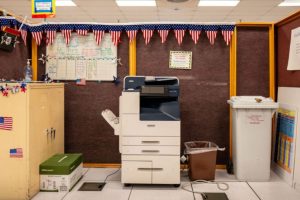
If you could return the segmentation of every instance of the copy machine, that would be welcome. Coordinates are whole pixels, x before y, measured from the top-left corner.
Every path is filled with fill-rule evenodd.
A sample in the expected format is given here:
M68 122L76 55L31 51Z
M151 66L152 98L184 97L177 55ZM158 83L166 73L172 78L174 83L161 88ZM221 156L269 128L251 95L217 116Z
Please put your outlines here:
M169 184L180 185L180 117L179 94L179 80L175 77L159 77L137 76L127 76L124 80L123 92L119 100L119 117L117 117L108 109L103 111L102 115L106 120L114 129L115 135L119 135L119 150L121 154L122 165L121 172L121 182L124 184Z

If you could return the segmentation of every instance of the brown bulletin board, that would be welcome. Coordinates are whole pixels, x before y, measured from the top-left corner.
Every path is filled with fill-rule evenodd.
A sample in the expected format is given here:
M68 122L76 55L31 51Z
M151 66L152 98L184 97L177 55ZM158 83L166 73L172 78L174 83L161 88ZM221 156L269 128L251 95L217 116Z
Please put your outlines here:
M277 72L278 86L281 87L300 87L300 71L288 71L287 68L288 61L291 36L291 30L300 26L300 17L299 13L297 18L296 16L293 20L283 24L284 25L276 25L275 32L276 53L276 62Z
M27 61L28 58L31 58L31 37L29 36L28 35L27 46L25 46L22 39L18 37L18 41L21 43L16 44L16 45L15 49L11 52L7 52L2 50L0 50L0 79L5 78L3 79L9 80L13 79L18 81L24 79L24 71Z
M65 90L65 153L83 153L84 162L89 163L120 163L119 142L119 137L114 135L113 129L108 124L101 115L102 110L107 109L111 109L118 117L119 113L119 99L123 86L123 79L128 73L128 51L129 47L128 42L128 37L124 31L121 36L121 42L118 46L118 58L121 58L122 65L118 65L118 76L120 80L120 84L117 86L111 82L103 82L99 83L94 81L88 82L86 86L77 86L74 81L66 81ZM45 66L39 61L39 78L45 71ZM38 56L40 59L42 51L45 55L45 46L39 49L41 49Z
M187 31L181 46L179 46L173 32L170 30L166 43L162 44L158 33L154 30L154 34L147 46L140 31L137 35L137 75L156 76L177 76L180 81L180 98L181 120L181 133L182 151L184 148L183 143L187 141L193 141L202 140L214 142L221 147L226 147L226 152L218 152L217 164L226 164L229 154L229 107L226 101L229 97L229 48L225 43L219 31L214 45L210 45L205 33L202 31L198 44L195 45ZM170 51L192 51L192 70L169 69L169 57Z
M237 27L237 96L245 95L249 95L262 96L269 97L269 27Z

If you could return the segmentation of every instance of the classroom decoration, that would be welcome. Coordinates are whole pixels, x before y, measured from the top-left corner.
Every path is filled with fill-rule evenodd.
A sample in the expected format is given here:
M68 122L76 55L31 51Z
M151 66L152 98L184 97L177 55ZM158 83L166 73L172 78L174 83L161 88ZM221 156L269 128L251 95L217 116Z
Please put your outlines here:
M216 26L206 26L205 29L204 29L207 35L207 37L209 40L210 44L212 44L212 46L215 42L216 36L217 38L218 27Z
M169 68L176 69L191 69L192 65L192 52L190 51L170 51L169 66Z
M42 62L44 65L47 61L48 63L48 54L47 56L43 54L42 55L38 60Z
M11 92L11 94L15 94L19 92L21 88L22 93L23 92L26 92L26 83L25 83L21 82L23 83L18 83L15 85L14 86L10 85L0 85L0 92L3 94L1 95L7 97L9 96L9 92Z
M48 62L46 62L46 72L51 79L56 80L73 80L82 79L96 81L100 80L105 81L112 81L114 76L116 76L117 72L118 59L117 58L117 48L111 39L110 34L106 33L103 37L100 46L95 43L94 35L90 34L86 36L77 36L73 38L68 46L65 45L65 39L61 33L57 33L57 35L53 45L48 45L46 50Z
M55 4L55 0L32 0L32 18L51 18L55 16L56 7Z
M8 131L12 130L13 120L13 118L11 117L6 117L0 116L0 130L8 130Z
M16 43L18 43L17 39L20 34L20 32L19 31L12 28L10 28L6 26L6 27L3 28L3 31L0 30L0 49L4 50L5 51L11 52L15 47Z
M23 149L21 148L12 148L14 149L10 149L9 154L10 154L10 158L23 158Z
M39 46L40 45L42 40L43 28L40 26L34 26L30 27L30 30L32 34L32 36L35 40L37 45Z
M20 32L21 32L21 36L24 42L24 45L27 46L27 30L25 29L21 29Z
M145 24L134 23L114 24L107 24L93 23L89 24L85 23L54 23L46 22L33 25L25 24L21 29L22 38L26 44L27 31L30 31L37 42L40 42L40 33L46 33L47 39L47 44L53 44L57 32L59 31L63 33L65 40L65 44L70 45L71 35L74 30L78 35L83 36L81 35L87 36L89 31L93 31L97 46L100 45L104 32L109 32L113 43L116 47L120 42L120 36L122 31L126 31L130 41L134 40L138 31L142 31L145 42L147 45L149 43L154 31L157 31L161 38L161 42L165 43L170 30L173 30L179 45L181 44L186 31L192 36L192 38L196 45L198 42L201 31L205 31L210 42L213 45L218 32L220 31L226 44L229 45L235 27L235 23L216 23L212 24L206 23L201 24L199 23L190 23L186 24L178 23L165 23L157 24L153 23ZM15 17L0 17L0 26L16 26L20 28L21 22L14 18Z

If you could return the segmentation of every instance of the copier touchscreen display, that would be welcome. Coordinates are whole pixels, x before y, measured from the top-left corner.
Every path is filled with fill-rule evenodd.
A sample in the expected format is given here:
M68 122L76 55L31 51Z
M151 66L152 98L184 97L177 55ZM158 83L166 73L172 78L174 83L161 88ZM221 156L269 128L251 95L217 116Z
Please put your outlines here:
M164 94L165 90L164 87L152 87L146 86L148 87L142 87L141 93L148 94Z

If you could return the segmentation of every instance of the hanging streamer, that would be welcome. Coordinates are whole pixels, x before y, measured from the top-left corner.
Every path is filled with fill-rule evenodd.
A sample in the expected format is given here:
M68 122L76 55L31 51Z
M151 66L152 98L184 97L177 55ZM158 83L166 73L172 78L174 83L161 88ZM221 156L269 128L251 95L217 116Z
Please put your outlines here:
M221 30L223 31L221 31L225 42L226 42L227 45L229 45L229 43L230 43L233 32L234 31Z
M65 38L65 39L67 46L70 42L71 34L72 30L61 30L62 33L64 38Z
M116 46L118 45L120 36L121 35L121 31L110 31L111 36L113 44Z
M158 30L158 32L161 38L161 43L165 43L169 32L169 30Z
M21 36L23 40L25 47L27 44L27 30L23 29L21 29L20 33L21 31Z
M100 45L102 38L105 32L106 31L98 30L93 30L94 35L96 42L97 45Z
M131 42L136 38L137 30L128 30L126 31L129 38L130 43Z

